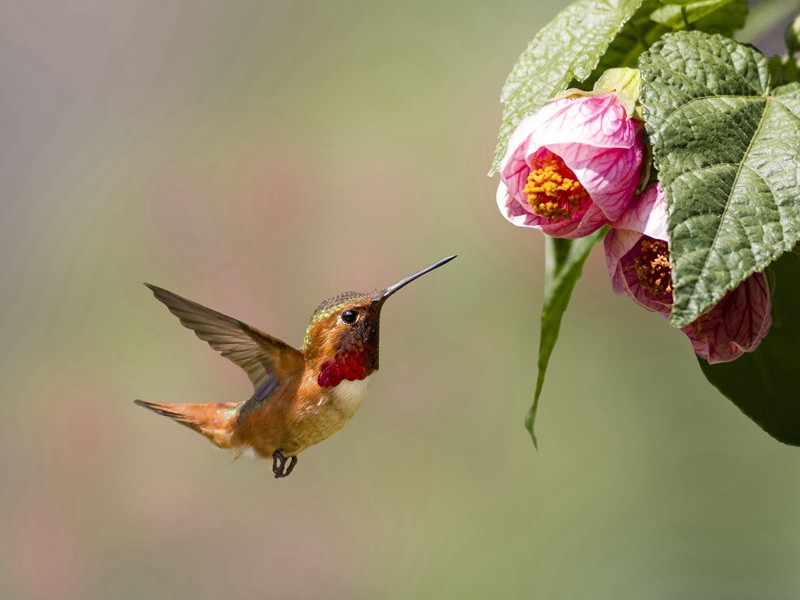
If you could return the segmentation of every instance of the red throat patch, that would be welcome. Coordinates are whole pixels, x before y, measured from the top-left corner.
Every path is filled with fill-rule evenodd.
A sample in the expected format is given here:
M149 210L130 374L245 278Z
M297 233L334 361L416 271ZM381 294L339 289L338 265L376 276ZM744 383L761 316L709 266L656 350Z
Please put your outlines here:
M371 371L370 362L371 362L364 352L351 352L346 355L338 355L333 359L325 361L321 366L317 381L319 387L335 387L343 380L353 381L363 379L367 377Z

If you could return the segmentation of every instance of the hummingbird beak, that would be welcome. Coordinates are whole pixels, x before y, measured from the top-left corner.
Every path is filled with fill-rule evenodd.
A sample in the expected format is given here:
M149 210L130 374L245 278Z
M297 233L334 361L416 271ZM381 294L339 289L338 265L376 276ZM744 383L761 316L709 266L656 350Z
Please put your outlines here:
M443 265L456 258L456 254L440 260L433 264L383 290L377 291L374 300L382 304L387 298L414 280L431 271Z

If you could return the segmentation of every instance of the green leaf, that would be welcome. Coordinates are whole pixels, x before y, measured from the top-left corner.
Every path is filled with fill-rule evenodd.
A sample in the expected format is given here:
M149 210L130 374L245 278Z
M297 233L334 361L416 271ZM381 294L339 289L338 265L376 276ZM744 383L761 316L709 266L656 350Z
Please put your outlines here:
M654 11L661 7L659 0L644 0L634 14L625 24L622 29L611 43L592 74L586 80L590 85L600 78L607 69L618 67L636 67L639 56L662 36L671 30L663 25L653 21L650 16Z
M584 264L593 246L602 239L609 228L605 227L592 235L574 240L546 236L546 255L543 309L541 315L541 326L538 362L538 374L533 404L527 414L525 424L533 440L534 446L538 447L534 430L535 418L549 360L558 337L563 315L568 305L574 287L581 275Z
M800 81L800 53L798 53L796 59L793 55L773 56L768 59L771 79L778 83L787 83Z
M726 5L723 5L717 10L693 22L690 20L694 29L708 33L719 33L723 35L731 36L745 26L749 13L749 8L746 0L735 0Z
M767 269L767 276L772 288L772 326L768 334L756 351L744 355L732 362L712 365L702 359L698 359L702 370L707 379L745 414L776 439L786 444L800 445L800 370L798 366L798 344L800 334L800 256L791 252L785 254Z
M771 91L767 60L756 50L724 37L696 32L681 32L667 35L639 59L643 79L641 102L654 157L668 205L674 303L671 321L677 327L688 325L752 273L761 271L800 240L800 84L791 84Z
M696 0L659 0L660 3L667 6L675 5L680 6L687 6L692 4L696 2Z
M800 14L798 14L792 22L786 26L784 33L784 38L788 53L791 54L796 52L800 52Z
M546 26L540 30L516 62L504 85L501 96L504 107L502 122L498 136L498 142L490 175L495 173L506 151L508 139L519 121L539 108L556 93L567 88L572 80L583 81L590 75L611 42L628 19L632 16L643 0L578 0L564 9Z
M622 29L609 46L592 75L587 80L590 85L600 77L605 70L616 67L636 67L639 56L666 33L685 28L686 24L681 17L677 22L670 21L669 27L658 20L660 15L667 15L666 10L676 10L680 16L681 4L686 4L687 13L691 10L694 16L694 10L690 7L695 4L703 5L708 3L695 0L662 2L658 0L644 0L634 14L625 24ZM745 0L708 0L717 7L704 16L698 15L695 23L690 18L693 28L710 33L730 33L742 27L747 15L747 5Z
M692 2L681 2L677 1L665 2L665 6L654 11L651 16L653 20L675 30L686 28L688 24L699 30L709 33L720 33L730 35L744 26L748 12L747 2L743 0L696 0Z

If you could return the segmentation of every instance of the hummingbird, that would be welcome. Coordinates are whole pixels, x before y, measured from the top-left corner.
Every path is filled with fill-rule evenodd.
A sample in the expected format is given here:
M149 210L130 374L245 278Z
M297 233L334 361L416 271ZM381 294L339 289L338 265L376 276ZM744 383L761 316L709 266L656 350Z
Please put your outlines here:
M253 385L253 395L243 402L222 402L167 404L136 400L136 404L168 417L202 434L218 447L233 450L235 458L244 455L258 459L272 459L272 468L275 478L287 477L295 467L299 453L333 435L344 427L364 401L369 381L379 365L379 322L382 307L388 298L414 280L454 259L455 255L443 259L386 288L367 293L344 292L324 300L312 314L300 350L247 324L151 284L145 284L163 304L202 340L245 371Z

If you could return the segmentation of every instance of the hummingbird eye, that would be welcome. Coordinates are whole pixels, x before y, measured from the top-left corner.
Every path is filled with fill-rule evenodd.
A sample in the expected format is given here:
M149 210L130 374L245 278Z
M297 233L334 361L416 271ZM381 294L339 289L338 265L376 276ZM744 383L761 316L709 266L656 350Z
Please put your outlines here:
M341 314L340 319L345 323L349 324L353 324L357 320L358 316L358 312L354 310L346 310Z

